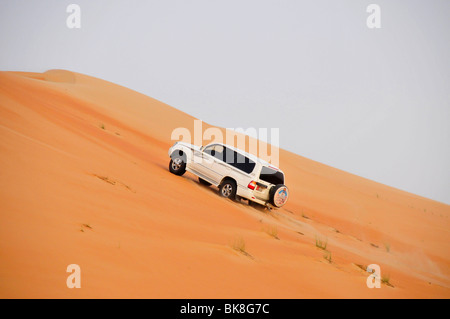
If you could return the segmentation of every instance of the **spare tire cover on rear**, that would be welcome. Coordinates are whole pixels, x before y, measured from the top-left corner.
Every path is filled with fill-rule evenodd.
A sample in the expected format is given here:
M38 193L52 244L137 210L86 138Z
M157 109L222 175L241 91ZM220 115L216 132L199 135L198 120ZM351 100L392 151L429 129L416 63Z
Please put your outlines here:
M278 185L272 187L271 191L270 192L270 198L271 204L275 206L276 207L282 207L287 201L289 196L289 192L287 187L286 186L282 184L278 184Z

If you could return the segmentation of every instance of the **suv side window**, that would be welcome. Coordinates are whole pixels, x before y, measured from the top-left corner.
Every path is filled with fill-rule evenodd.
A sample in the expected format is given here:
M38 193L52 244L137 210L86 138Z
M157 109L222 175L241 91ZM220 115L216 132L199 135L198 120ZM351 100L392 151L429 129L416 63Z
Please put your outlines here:
M226 163L231 165L234 166L233 164L234 162L234 151L226 147L224 147L224 157L223 159Z
M247 157L233 150L226 148L226 163L227 163L236 168L248 174L252 172L255 167L256 163Z
M249 174L254 170L256 163L247 157L242 155L238 153L236 153L236 159L235 164L237 168L245 172L245 173Z
M217 159L224 161L224 147L221 145L215 145L214 150L214 154L211 155L213 156Z
M205 148L204 152L218 159L223 161L224 159L224 147L221 145L212 145Z
M203 150L204 153L214 156L213 153L215 152L214 149L215 145L211 145L207 147Z

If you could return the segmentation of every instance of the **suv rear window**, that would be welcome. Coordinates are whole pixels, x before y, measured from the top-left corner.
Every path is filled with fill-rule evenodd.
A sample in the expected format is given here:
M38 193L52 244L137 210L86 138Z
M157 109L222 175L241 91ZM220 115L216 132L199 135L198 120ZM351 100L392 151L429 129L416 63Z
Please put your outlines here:
M284 174L281 172L265 166L263 166L260 175L260 179L269 183L277 185L278 184L284 184Z

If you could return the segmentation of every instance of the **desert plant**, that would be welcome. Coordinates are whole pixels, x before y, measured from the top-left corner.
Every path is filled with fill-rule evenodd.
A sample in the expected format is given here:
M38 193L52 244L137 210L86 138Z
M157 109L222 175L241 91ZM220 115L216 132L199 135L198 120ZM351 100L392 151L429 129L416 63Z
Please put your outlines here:
M278 234L277 227L275 226L268 226L265 228L263 228L263 231L267 233L270 236L276 239L279 239Z
M244 253L246 253L246 245L244 239L241 237L239 237L235 239L232 244L232 248L237 251Z
M384 243L385 248L388 253L390 252L390 244L388 243Z
M390 285L390 275L388 274L386 275L382 275L381 282L385 284Z
M315 243L316 247L317 247L323 250L326 250L327 246L327 239L323 240L321 239L317 236L316 235Z
M325 260L326 260L330 263L332 263L332 261L331 252L327 251L323 254L325 255L323 256Z
M356 266L362 270L365 271L367 271L367 266L360 264L355 264L355 266Z

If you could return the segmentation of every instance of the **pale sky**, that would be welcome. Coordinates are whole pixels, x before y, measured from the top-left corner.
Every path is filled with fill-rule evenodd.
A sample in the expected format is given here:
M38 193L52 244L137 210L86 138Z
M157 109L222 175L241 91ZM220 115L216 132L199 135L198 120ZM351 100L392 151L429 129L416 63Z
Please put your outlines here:
M127 87L153 97L214 125L231 128L280 128L280 146L303 156L394 187L450 204L450 0L393 0L385 1L343 0L277 1L193 0L165 1L95 0L82 1L46 0L0 0L0 70L44 72L49 69L66 69L98 77ZM368 29L366 6L376 2L381 8L381 29ZM68 29L66 8L73 2L81 7L81 29Z

